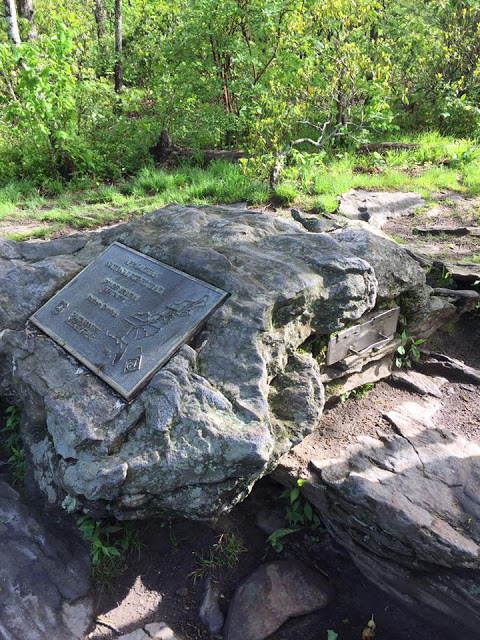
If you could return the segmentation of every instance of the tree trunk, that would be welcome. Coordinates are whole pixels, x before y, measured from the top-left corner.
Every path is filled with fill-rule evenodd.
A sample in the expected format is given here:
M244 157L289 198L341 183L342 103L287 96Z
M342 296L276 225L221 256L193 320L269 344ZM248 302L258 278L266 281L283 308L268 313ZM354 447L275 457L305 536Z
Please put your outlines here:
M123 71L122 48L123 43L122 40L122 0L115 0L115 67L114 71L115 85L115 92L120 93L123 86Z
M15 46L20 45L21 41L19 32L16 7L14 0L4 0L5 17L6 21L7 32L8 38L11 44Z
M250 157L245 152L241 151L219 150L198 150L186 147L181 147L173 143L167 130L165 128L161 133L160 137L156 145L150 147L149 151L156 164L174 163L175 161L195 158L199 159L203 165L207 165L211 162L218 160L223 160L233 162L237 162L242 158Z
M102 0L94 0L95 2L94 13L97 26L97 34L99 42L100 42L104 39L106 35L105 14L104 8Z
M19 17L26 19L30 23L30 27L28 35L28 39L36 39L38 36L38 32L35 24L34 23L34 11L33 0L18 0Z
M358 153L369 153L386 151L391 150L395 150L414 149L419 147L420 145L416 143L383 142L378 143L370 143L364 144L358 147L357 150Z

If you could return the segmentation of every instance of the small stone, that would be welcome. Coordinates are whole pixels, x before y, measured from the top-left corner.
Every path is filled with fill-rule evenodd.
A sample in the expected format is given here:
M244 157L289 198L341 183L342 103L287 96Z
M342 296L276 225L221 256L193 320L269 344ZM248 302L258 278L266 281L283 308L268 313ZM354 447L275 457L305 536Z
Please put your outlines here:
M393 371L391 378L393 382L405 387L412 391L421 395L431 395L441 399L442 393L440 389L447 381L443 378L439 377L432 378L416 371Z
M332 600L334 593L333 587L320 573L293 560L277 561L259 566L237 589L230 605L224 632L224 640L264 640L290 618L323 608Z
M142 629L138 629L128 634L123 635L118 637L118 640L150 640L150 636L145 633Z
M145 625L144 629L148 635L147 637L156 640L176 640L175 635L172 629L164 622L158 623L152 623Z
M207 577L204 596L200 608L200 619L207 628L210 634L214 636L220 633L224 623L224 617L219 605L219 597L220 595L217 587L212 581L211 577Z
M313 233L323 233L331 231L342 226L334 220L328 219L318 216L306 215L296 209L291 209L291 214L294 220L300 223L304 228Z
M262 510L257 513L256 519L256 523L259 528L268 536L272 534L276 530L285 526L285 515L283 511L272 511Z

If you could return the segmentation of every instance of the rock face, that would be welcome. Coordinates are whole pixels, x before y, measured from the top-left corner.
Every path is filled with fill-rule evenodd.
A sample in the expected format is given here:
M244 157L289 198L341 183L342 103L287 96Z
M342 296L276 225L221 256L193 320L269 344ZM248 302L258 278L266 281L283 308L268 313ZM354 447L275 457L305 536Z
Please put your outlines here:
M419 207L424 205L425 203L420 194L405 192L372 192L360 189L352 189L340 197L339 213L351 219L362 220L380 229L389 218L395 218L413 213Z
M333 588L322 574L291 560L282 560L262 565L253 572L237 589L230 605L227 619L223 634L224 640L264 640L290 618L308 613L327 606L334 596Z
M93 616L92 602L88 596L90 564L88 550L71 542L71 536L59 537L46 528L42 522L33 514L31 505L24 504L19 494L4 482L0 480L0 583L1 587L0 608L0 638L7 640L82 640Z
M377 292L378 300L390 300L398 296L403 292L409 289L423 288L425 284L425 272L415 260L405 260L406 252L400 245L390 240L380 231L370 229L366 223L360 222L354 222L334 232L330 235L344 248L367 260L373 267L379 283Z
M480 501L478 491L480 479L480 446L439 428L434 428L431 419L440 406L440 400L430 397L421 401L406 403L385 415L395 434L378 433L378 438L365 436L333 459L312 460L309 482L301 487L306 496L319 510L323 521L333 538L346 548L361 571L379 586L420 612L426 607L435 609L438 616L445 621L458 621L478 631L480 620L480 591L478 587L480 576ZM276 479L293 484L300 473L309 475L300 459L301 453L284 456L275 474Z
M121 519L146 517L164 511L199 519L208 518L243 498L258 478L271 470L278 458L315 428L323 408L323 389L318 362L310 355L295 350L312 336L323 336L351 324L374 307L377 299L388 299L425 286L425 276L418 265L401 247L357 224L332 233L310 233L297 223L236 207L182 207L173 205L128 223L95 234L88 233L48 242L18 243L0 240L0 395L10 397L22 407L22 431L37 482L53 504L66 500L71 507L87 506L96 513L109 512ZM219 287L231 294L190 346L184 346L152 380L134 401L127 403L27 321L31 313L115 240Z

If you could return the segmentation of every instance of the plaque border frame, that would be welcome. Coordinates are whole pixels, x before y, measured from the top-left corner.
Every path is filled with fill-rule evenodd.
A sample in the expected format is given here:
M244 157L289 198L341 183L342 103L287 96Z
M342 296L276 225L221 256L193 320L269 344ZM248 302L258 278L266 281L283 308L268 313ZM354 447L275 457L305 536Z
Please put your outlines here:
M132 401L138 393L149 383L151 379L175 354L183 345L188 343L197 334L201 331L208 320L223 303L229 298L231 294L215 286L130 247L118 241L114 241L109 245L91 262L87 265L28 318L27 322L31 322L48 336L68 353L73 356L127 401ZM138 383L128 393L116 382L83 356L73 347L69 345L52 330L44 325L34 316L52 302L68 286L76 280L87 270L105 253L114 245L116 245L152 262L191 280L222 295L215 305L199 323L184 335L180 344L171 347L167 353L153 368L149 369Z

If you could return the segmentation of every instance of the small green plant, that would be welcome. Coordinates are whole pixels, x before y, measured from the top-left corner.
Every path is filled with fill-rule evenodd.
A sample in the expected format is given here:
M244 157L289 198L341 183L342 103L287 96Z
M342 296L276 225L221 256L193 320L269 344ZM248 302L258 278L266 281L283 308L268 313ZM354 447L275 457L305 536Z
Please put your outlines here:
M285 537L304 529L309 530L312 534L312 542L318 542L319 537L315 535L319 530L321 523L319 516L317 515L309 501L301 494L300 489L305 483L305 479L300 478L292 489L288 489L283 492L280 497L288 499L289 503L286 513L287 527L275 530L269 537L267 541L275 551L280 552L284 549L282 541Z
M375 386L375 384L373 383L367 383L362 386L356 389L352 392L354 396L358 399L364 398Z
M408 243L405 239L399 236L393 235L389 235L389 238L398 244L407 245Z
M376 385L373 383L367 383L353 390L347 391L341 394L339 398L342 403L352 396L358 399L364 398Z
M19 431L20 415L18 408L12 405L7 408L5 412L6 416L5 426L2 428L1 432L5 437L2 444L5 452L9 456L7 462L11 467L13 474L13 483L22 482L24 479L26 471L26 461L23 441Z
M111 521L100 519L95 519L85 514L76 521L84 539L91 543L92 575L101 586L108 586L113 579L121 575L125 570L124 559L128 552L135 552L140 553L143 545L141 541L141 530L132 523L115 524Z
M430 276L431 286L437 287L450 288L455 288L455 281L450 273L442 264L442 267L440 268L436 266L430 268L428 272Z
M298 192L295 185L291 183L286 182L278 185L275 189L274 195L276 200L280 206L285 206L290 204L294 202L298 197Z
M415 340L407 335L406 331L404 330L401 335L401 343L397 349L395 361L397 368L412 368L412 361L418 361L421 355L418 347L425 342L425 339L421 339Z
M243 544L243 540L241 536L234 532L222 533L207 555L199 553L195 553L196 561L196 566L194 570L190 575L194 583L199 579L208 576L215 576L218 571L227 569L232 570L237 566L241 554L247 551Z

